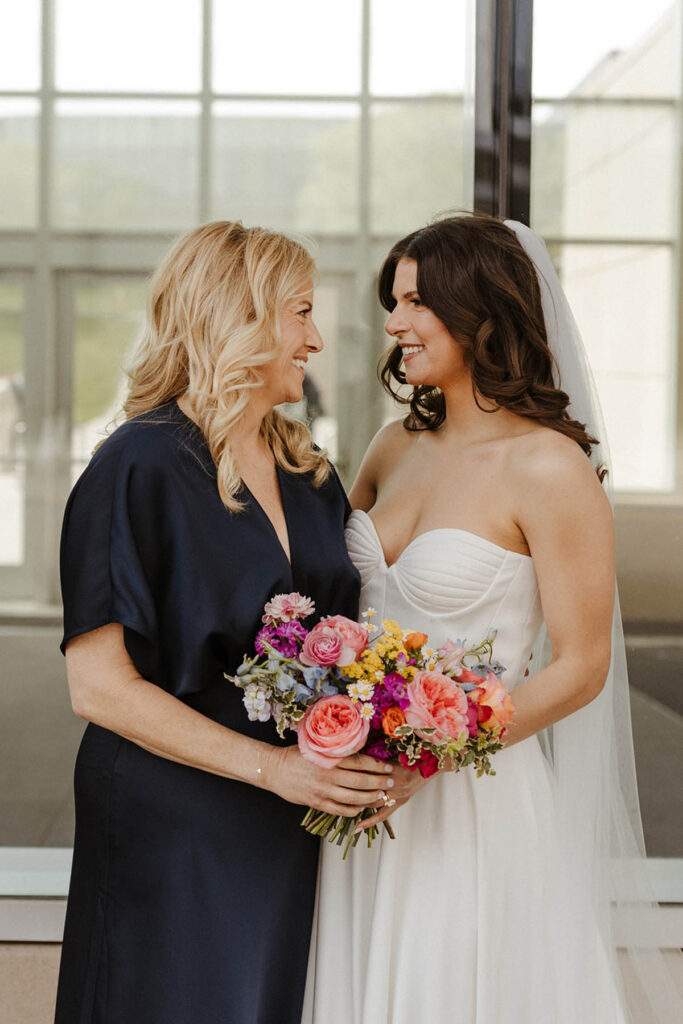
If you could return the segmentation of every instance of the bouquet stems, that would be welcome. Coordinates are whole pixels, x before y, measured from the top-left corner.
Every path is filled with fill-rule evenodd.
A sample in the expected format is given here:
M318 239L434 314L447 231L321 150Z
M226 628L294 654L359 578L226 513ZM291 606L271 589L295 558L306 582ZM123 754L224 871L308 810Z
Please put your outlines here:
M308 832L321 838L327 838L329 842L336 842L340 846L346 839L343 855L344 860L349 850L357 845L363 830L367 836L368 847L370 847L378 832L376 825L372 825L361 831L355 832L356 826L365 819L374 815L376 811L370 808L365 808L355 817L345 817L309 808L301 823ZM395 835L389 822L384 820L383 825L390 838L394 839Z

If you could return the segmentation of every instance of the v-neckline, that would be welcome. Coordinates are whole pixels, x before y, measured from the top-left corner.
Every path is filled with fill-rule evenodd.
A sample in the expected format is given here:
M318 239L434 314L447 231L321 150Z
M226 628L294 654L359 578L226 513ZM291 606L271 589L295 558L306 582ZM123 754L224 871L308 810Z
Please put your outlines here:
M242 480L242 486L253 504L266 521L291 570L292 570L292 537L288 519L283 478L283 471L279 465L275 463L276 474L280 496L280 501L282 508L289 552L285 547L272 520L244 480Z
M275 466L286 532L289 551L285 548L272 520L256 497L242 478L241 485L253 505L260 513L268 525L292 573L293 571L293 561L292 538L287 511L284 480L285 473L276 461ZM173 405L184 421L192 425L200 434L208 453L208 446L200 427L182 410L175 398Z

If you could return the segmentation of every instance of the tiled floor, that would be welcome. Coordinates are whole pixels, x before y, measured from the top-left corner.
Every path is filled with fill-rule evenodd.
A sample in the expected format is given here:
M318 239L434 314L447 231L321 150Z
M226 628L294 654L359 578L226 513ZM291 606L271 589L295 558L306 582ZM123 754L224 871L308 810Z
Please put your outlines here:
M60 949L60 945L24 944L0 944L0 1021L4 1024L51 1024L53 1018Z

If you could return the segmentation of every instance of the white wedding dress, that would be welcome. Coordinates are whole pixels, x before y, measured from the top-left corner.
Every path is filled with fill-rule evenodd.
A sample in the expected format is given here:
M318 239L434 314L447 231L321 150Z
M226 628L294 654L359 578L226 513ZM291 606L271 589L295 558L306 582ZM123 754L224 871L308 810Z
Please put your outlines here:
M343 862L340 847L323 842L318 893L303 1024L622 1024L625 1019L614 979L614 963L605 951L591 917L585 892L571 890L571 850L559 848L555 826L553 776L538 739L534 736L495 755L495 776L478 778L472 769L436 776L391 818L396 837L393 842L384 832L368 851L364 837ZM506 549L469 531L448 528L428 531L414 539L394 565L387 566L373 522L367 514L356 510L349 518L346 535L349 552L362 577L361 610L373 606L379 618L396 619L403 628L427 632L432 649L449 639L476 643L495 628L494 657L507 667L503 680L511 691L523 680L543 617L532 558Z

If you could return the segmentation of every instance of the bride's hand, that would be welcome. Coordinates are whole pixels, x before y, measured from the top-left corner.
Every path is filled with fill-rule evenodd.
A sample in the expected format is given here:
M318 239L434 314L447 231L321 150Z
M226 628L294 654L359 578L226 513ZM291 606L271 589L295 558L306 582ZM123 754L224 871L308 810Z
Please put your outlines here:
M394 764L392 773L394 785L388 794L395 803L383 805L378 812L371 817L363 820L362 825L357 826L357 831L382 822L403 805L417 792L430 781L422 777L418 771L412 771L400 765Z
M357 754L346 758L333 768L321 768L305 759L296 745L281 748L272 746L262 754L263 786L289 802L311 807L331 814L354 817L365 807L385 807L384 794L393 798L394 776L401 770L398 766L386 765L366 755Z

